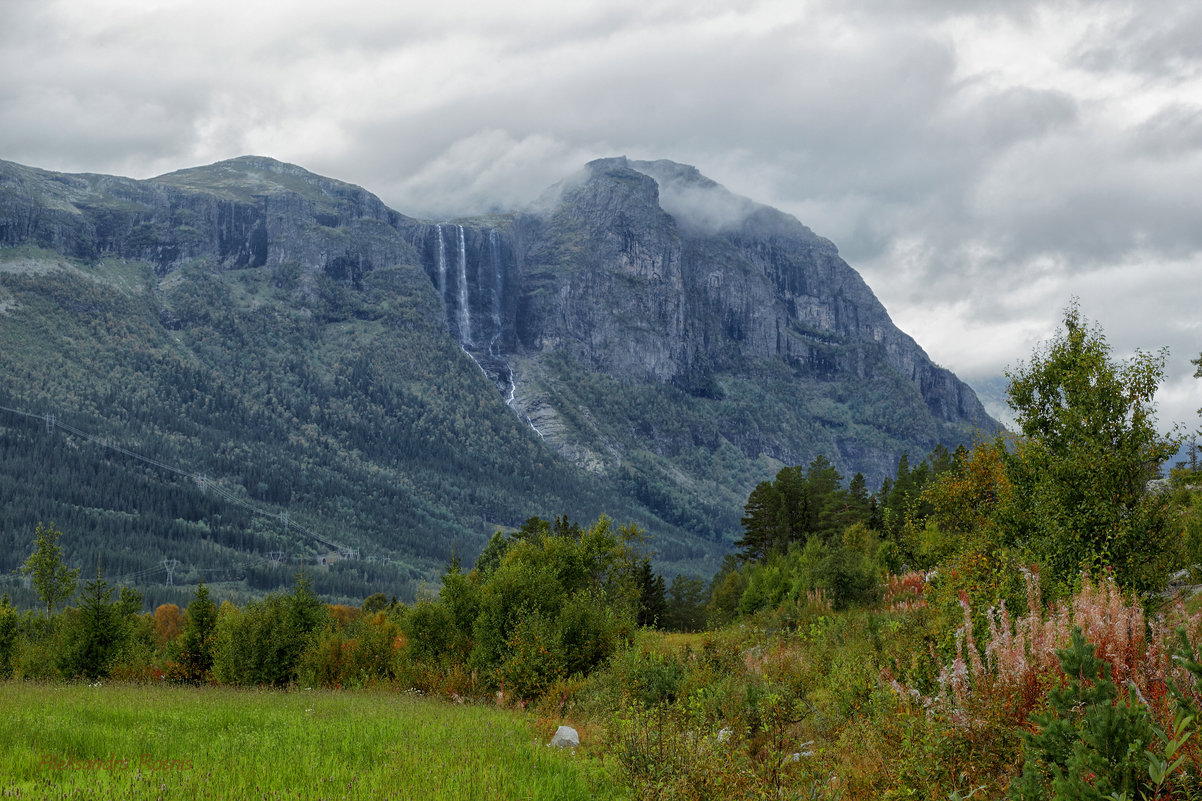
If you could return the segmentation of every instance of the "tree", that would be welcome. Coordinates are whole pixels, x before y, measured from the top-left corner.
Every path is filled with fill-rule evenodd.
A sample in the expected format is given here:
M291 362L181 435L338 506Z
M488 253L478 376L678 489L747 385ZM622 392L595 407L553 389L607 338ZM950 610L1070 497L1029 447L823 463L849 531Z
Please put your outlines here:
M35 548L33 553L26 561L20 570L22 574L31 577L36 591L46 606L47 617L51 616L56 606L70 598L76 590L79 572L78 568L72 570L63 565L63 555L61 547L57 541L61 534L55 527L53 521L47 528L39 521L35 534Z
M636 621L639 626L658 628L665 623L666 604L665 583L663 575L653 572L649 558L642 558L636 568L636 579L638 583L639 597Z
M1044 799L1079 799L1089 801L1122 798L1150 798L1146 791L1150 789L1149 758L1158 738L1145 705L1133 698L1134 692L1122 698L1109 675L1109 664L1096 655L1095 646L1087 642L1079 628L1074 629L1069 647L1056 651L1068 684L1048 691L1049 710L1031 717L1038 730L1023 733L1025 761L1022 774L1009 786L1009 797L1018 801L1040 801Z
M633 526L616 527L605 515L587 529L558 517L554 525L528 521L525 531L515 535L490 573L465 575L449 572L444 578L444 588L457 588L454 593L471 588L471 603L458 606L467 614L451 613L452 595L440 596L439 603L430 603L419 620L417 607L406 618L411 653L421 662L438 658L433 649L418 653L417 622L438 641L438 653L447 653L454 644L448 641L459 625L455 617L472 617L470 665L488 680L504 684L505 690L520 697L552 679L591 671L614 651L634 627L643 585L639 580L641 556L637 546L645 539L641 531ZM478 588L471 582L474 575L479 582Z
M1202 446L1197 445L1197 438L1198 434L1202 434L1202 429L1190 437L1189 460L1190 470L1194 472L1198 472L1198 457L1202 450ZM1202 378L1202 354L1197 359L1191 360L1191 364L1195 365L1197 369L1195 369L1194 378ZM1202 417L1202 407L1198 411L1199 416Z
M274 594L250 603L242 610L218 614L212 649L213 675L220 681L236 684L282 686L295 679L296 668L312 634L329 618L328 609L313 592L308 577L299 572L293 592L287 595Z
M843 477L824 456L819 455L811 462L805 477L805 494L808 500L807 510L808 516L800 532L794 533L793 541L804 542L810 534L818 534L826 542L837 541L845 525L856 522L841 512L847 505L847 493L842 487Z
M176 668L174 672L179 680L199 684L208 680L213 664L213 657L217 620L217 607L211 599L207 586L202 582L198 584L193 600L189 603L187 618L179 638L179 650L175 662Z
M1175 450L1175 444L1156 432L1153 397L1164 372L1165 351L1155 355L1139 352L1128 362L1116 363L1100 330L1085 323L1074 302L1064 311L1064 329L1047 348L1010 373L1009 400L1024 438L1004 460L1013 491L1005 522L1014 540L1050 568L1055 579L1070 582L1079 572L1111 568L1120 583L1143 591L1160 587L1173 546L1167 534L1162 501L1145 493L1146 482Z
M870 513L861 475L855 491L861 493L859 500L842 487L843 477L825 457L819 455L809 464L808 471L800 466L782 468L774 480L762 482L753 489L748 498L741 521L745 533L735 544L740 550L740 559L750 562L763 562L773 554L785 552L792 543L804 543L814 534L828 542L837 540L846 525L866 519Z
M705 627L705 608L708 597L706 582L698 577L679 574L673 579L667 591L665 628L674 631L698 631Z
M377 592L367 597L364 601L361 607L362 611L366 614L372 614L388 610L390 606L388 597L383 593Z
M16 610L11 603L6 593L0 599L0 680L9 678L12 673L12 659L17 639L19 620Z
M110 603L112 588L103 578L101 570L98 565L96 579L86 583L81 604L78 610L68 610L69 624L67 634L68 644L62 657L62 671L69 678L81 676L90 679L104 678L109 675L111 661L122 638L122 605Z
M744 571L740 570L738 561L733 554L726 554L722 564L711 580L709 588L710 600L707 606L707 619L712 625L719 626L732 620L737 613L740 600L748 585L748 579Z
M474 567L483 577L492 573L500 563L501 559L509 546L509 541L499 529L492 536L476 560Z
M994 544L996 527L995 512L999 503L1004 503L1009 496L1011 489L1004 468L1005 444L1000 438L992 442L981 442L968 454L957 460L955 467L942 473L928 485L922 498L932 509L927 521L955 536L959 547L979 546L984 547Z
M781 492L773 482L765 481L756 486L751 492L744 508L745 513L741 521L745 533L735 544L740 550L740 559L751 562L760 562L780 547L787 537L787 523L781 519L784 503ZM784 468L778 476L778 481L785 471L794 468Z
M183 628L184 619L180 609L177 604L161 604L154 611L154 628L156 645L162 647L176 640Z

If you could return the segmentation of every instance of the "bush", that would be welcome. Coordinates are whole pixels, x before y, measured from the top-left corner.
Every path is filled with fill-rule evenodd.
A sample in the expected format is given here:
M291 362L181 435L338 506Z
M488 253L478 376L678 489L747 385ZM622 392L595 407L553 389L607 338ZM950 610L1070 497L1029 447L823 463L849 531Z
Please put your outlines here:
M12 657L13 676L18 679L35 680L53 680L62 678L59 669L59 658L62 648L59 622L61 618L37 616L30 612L21 615Z
M249 604L241 611L224 603L217 619L213 669L214 675L223 683L246 685L286 685L295 679L300 657L308 645L310 637L324 621L328 613L325 606L313 594L305 577L300 575L294 592L285 596L274 594Z
M875 568L858 552L844 547L832 549L819 563L815 571L815 583L825 591L826 597L836 611L842 610L853 604L862 604L871 600L877 595L877 580Z
M1154 745L1156 737L1147 709L1129 695L1120 698L1116 686L1109 679L1109 664L1096 656L1094 646L1087 642L1080 628L1074 628L1070 646L1057 652L1061 668L1068 679L1068 687L1052 689L1048 694L1049 713L1032 716L1039 729L1025 736L1025 763L1022 775L1010 788L1009 798L1024 801L1035 801L1039 799L1080 799L1084 801L1101 801L1105 799L1147 797L1150 781L1145 751Z
M12 675L16 648L19 622L19 617L6 594L0 601L0 679L7 679Z
M559 633L552 620L542 613L534 612L520 616L506 644L504 655L496 671L499 680L504 691L519 699L536 699L555 682L564 678L564 651Z

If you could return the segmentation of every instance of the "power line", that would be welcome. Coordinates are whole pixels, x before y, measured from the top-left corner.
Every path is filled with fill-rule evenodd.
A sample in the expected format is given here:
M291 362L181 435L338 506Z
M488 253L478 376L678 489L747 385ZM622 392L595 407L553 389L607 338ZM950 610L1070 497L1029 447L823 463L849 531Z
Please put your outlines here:
M333 551L352 552L357 556L358 550L345 547L317 534L292 520L287 512L275 513L262 509L219 486L205 475L196 473L143 455L62 422L54 413L38 414L1 405L0 410L30 418L44 421L47 433L52 434L59 428L92 443L175 474L191 478L204 493L210 489L218 496L257 515L276 518L286 534L290 528Z

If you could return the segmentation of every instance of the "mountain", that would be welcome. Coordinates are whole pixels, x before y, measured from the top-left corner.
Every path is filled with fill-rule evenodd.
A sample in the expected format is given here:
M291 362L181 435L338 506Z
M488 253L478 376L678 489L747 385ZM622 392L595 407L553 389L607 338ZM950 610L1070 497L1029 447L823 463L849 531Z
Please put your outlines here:
M612 516L642 524L666 569L705 572L736 536L747 492L782 466L825 456L848 476L859 471L876 487L907 451L913 458L999 430L972 392L893 325L881 304L836 248L788 215L737 196L684 165L613 158L595 161L547 192L531 210L435 223L403 216L365 190L269 159L245 157L142 181L103 175L64 175L0 161L0 432L0 570L22 562L35 521L55 519L75 560L103 559L108 574L163 579L154 566L177 558L180 584L212 574L259 590L279 583L281 560L311 564L319 589L353 598L380 588L408 598L455 553L471 559L495 528L518 526L529 515Z

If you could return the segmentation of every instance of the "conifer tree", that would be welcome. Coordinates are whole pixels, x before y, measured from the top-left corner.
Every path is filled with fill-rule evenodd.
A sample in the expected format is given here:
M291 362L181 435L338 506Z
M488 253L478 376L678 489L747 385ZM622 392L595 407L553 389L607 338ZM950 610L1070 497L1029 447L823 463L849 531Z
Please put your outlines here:
M1010 786L1009 797L1015 801L1033 801L1045 799L1079 799L1083 801L1104 801L1108 799L1150 797L1142 793L1149 787L1147 751L1157 740L1146 707L1131 697L1120 698L1116 685L1109 679L1109 664L1096 656L1095 647L1086 641L1079 627L1074 629L1069 647L1057 652L1068 685L1048 692L1049 711L1032 716L1039 730L1024 734L1026 760L1022 775Z
M112 588L103 578L103 572L98 565L96 579L86 582L80 606L71 622L68 637L68 646L63 654L62 671L69 678L80 676L93 680L108 677L111 659L121 639L122 621L119 608L110 601Z
M188 607L188 617L180 637L180 650L176 661L179 669L179 678L186 682L199 683L206 681L212 668L217 616L217 607L211 599L207 586L201 581L198 586L194 597Z

